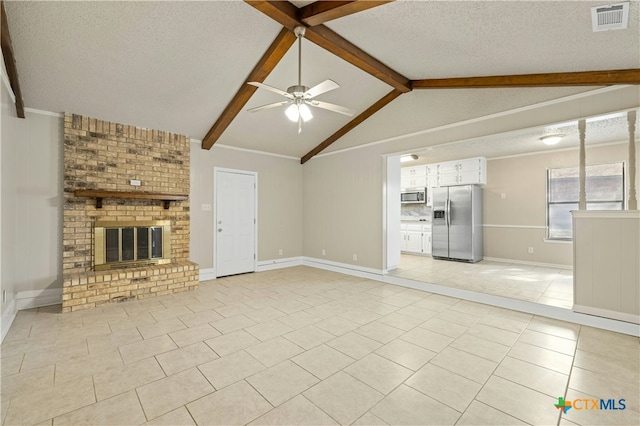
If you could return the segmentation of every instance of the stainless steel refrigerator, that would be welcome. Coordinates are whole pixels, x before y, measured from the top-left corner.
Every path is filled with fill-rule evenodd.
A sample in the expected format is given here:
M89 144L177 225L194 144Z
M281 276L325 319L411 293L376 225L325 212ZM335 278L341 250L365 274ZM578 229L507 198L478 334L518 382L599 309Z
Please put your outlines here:
M482 189L476 185L460 185L462 186L441 187L433 188L432 246L432 256L436 258L474 262L482 261L483 255L482 207Z

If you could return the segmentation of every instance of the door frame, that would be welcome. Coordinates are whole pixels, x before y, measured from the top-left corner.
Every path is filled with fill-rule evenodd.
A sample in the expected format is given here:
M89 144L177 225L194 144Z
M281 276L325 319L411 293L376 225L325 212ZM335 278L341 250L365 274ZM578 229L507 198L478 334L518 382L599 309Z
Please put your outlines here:
M255 188L254 195L254 217L255 221L254 228L254 263L253 272L257 271L258 255L258 227L259 223L258 218L258 173L254 171L218 167L214 166L213 173L213 259L212 259L215 277L218 278L217 265L217 241L217 205L218 201L217 196L217 181L216 177L218 172L222 172L246 175L250 175L254 177Z

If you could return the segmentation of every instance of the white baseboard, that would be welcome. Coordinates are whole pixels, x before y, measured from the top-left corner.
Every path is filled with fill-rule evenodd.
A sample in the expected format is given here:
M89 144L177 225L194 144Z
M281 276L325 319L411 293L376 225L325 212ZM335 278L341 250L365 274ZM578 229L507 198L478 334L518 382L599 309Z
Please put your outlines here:
M526 265L553 268L570 270L574 269L572 265L557 264L537 262L533 262L521 260L510 259L489 257L483 257L483 260L504 263L509 263Z
M640 324L640 315L637 315L605 309L587 306L579 305L574 304L573 309L574 312L582 313L599 317L610 318L618 320L636 324Z
M322 259L307 257L303 257L303 265L331 271L337 272L369 279L380 280L384 274L384 270L381 270L354 265L330 261Z
M209 268L207 269L199 269L199 281L206 281L216 279L215 270L214 268Z
M29 309L58 304L62 303L62 288L55 288L53 289L37 290L18 292L16 296L16 309L19 310Z
M260 272L296 266L299 266L303 264L303 257L299 256L295 257L276 259L271 260L259 261L257 264L256 272Z
M0 320L1 328L0 332L1 334L0 339L0 343L3 341L17 315L17 311L15 301L15 299L12 299L7 306L4 311Z

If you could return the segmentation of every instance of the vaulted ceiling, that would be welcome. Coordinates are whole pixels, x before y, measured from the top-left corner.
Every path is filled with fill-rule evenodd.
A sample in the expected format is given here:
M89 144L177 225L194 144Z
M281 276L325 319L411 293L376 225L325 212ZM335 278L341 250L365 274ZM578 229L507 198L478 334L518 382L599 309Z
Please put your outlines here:
M607 4L599 1L410 1L381 2L339 13L343 16L312 27L302 45L302 83L310 87L330 77L342 86L318 98L355 109L358 117L386 96L395 98L370 117L351 129L352 118L314 108L314 117L298 135L296 125L285 118L282 107L249 114L246 109L281 100L276 94L265 90L247 91L244 82L259 77L267 84L284 89L297 83L298 52L293 43L295 37L282 28L296 25L286 13L279 17L267 9L290 10L298 20L302 11L323 21L327 15L317 14L324 2L295 1L282 3L227 1L189 2L5 2L25 107L60 112L70 112L185 134L202 141L231 106L235 109L212 142L301 158L344 127L349 128L325 152L379 140L591 90L593 86L510 88L415 89L396 98L399 76L409 80L633 69L632 79L640 80L640 2L631 0L629 23L626 30L592 32L591 7ZM352 46L379 61L378 70L386 67L395 72L382 77L358 64L358 53L347 58ZM336 50L346 48L346 61L320 46L327 33ZM280 55L267 52L279 36ZM245 104L233 103L239 91L244 91ZM432 85L438 82L424 81L413 86ZM265 57L274 63L265 65L258 60Z

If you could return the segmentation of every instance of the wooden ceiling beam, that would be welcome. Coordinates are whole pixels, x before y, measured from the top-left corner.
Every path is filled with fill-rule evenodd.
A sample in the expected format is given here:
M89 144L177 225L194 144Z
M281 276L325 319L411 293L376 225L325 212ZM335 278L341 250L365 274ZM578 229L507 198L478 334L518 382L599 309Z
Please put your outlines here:
M312 3L299 9L298 15L301 21L308 26L314 26L322 24L326 22L356 13L388 3L392 2L393 0L382 1L368 0L342 1L332 1L320 0Z
M360 124L380 110L399 96L405 92L395 89L394 89L366 110L360 114L309 152L301 158L301 164L305 163L339 139Z
M362 70L368 73L402 92L411 92L411 81L340 36L323 24L306 28L305 38ZM298 26L306 26L298 17L299 10L289 2L281 1L255 0L245 0L245 2L291 30Z
M601 86L630 84L635 85L640 84L640 69L628 69L624 70L614 70L532 74L473 77L415 80L411 82L412 89L441 89L464 88L497 88L575 86Z
M202 148L207 150L211 148L245 105L257 89L257 87L246 84L251 81L263 82L270 73L276 66L296 40L296 36L286 28L283 28L273 42L253 69L212 127L202 140Z
M0 43L4 59L5 66L9 80L11 88L15 97L15 103L17 116L20 118L25 118L24 105L20 86L18 76L17 68L8 25L8 21L4 5L4 2L0 1L1 24L0 37L1 42Z

